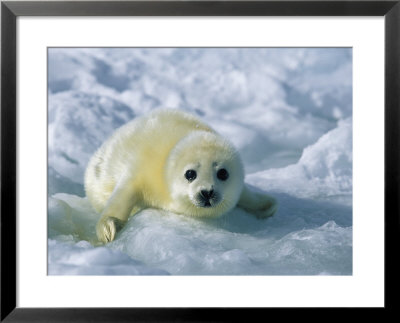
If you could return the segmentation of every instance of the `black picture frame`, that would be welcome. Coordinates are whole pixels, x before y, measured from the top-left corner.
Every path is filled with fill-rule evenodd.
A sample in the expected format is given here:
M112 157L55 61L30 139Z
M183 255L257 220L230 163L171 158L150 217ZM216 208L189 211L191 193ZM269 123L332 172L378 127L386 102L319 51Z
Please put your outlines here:
M2 1L1 6L1 321L10 322L78 322L179 321L240 321L243 314L247 316L247 321L267 319L265 311L279 311L280 320L293 310L305 314L305 309L292 309L288 313L285 309L250 308L66 308L17 308L16 255L17 242L16 231L17 186L16 175L16 142L17 137L16 118L16 43L17 39L16 20L18 16L384 16L385 22L385 260L385 308L367 312L369 317L374 313L381 319L382 310L386 313L395 311L398 305L396 295L399 285L399 275L398 266L400 226L399 212L400 148L399 144L400 108L400 0L390 1L320 1L65 1ZM343 319L342 314L336 314L335 309L327 309L330 317Z

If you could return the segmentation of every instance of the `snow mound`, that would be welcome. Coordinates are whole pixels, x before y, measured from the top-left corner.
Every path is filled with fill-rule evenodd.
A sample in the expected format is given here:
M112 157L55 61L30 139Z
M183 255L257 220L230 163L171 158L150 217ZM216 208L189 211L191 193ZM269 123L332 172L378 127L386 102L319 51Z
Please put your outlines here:
M48 143L49 165L60 174L77 183L83 183L83 174L90 157L106 138L117 128L123 124L134 118L134 114L128 106L107 97L79 92L70 92L68 91L49 96L48 135L49 140Z
M295 196L300 197L327 199L334 200L351 205L352 189L352 119L350 118L339 123L338 127L322 136L315 144L305 148L301 157L298 163L279 169L272 169L252 174L245 178L253 185L266 190L271 190L289 193Z

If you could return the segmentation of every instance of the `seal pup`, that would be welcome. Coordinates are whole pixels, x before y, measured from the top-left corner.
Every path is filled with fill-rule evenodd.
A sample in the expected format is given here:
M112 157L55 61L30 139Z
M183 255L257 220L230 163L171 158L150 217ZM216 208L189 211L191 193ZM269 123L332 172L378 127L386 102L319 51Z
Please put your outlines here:
M216 217L228 212L236 206L240 207L260 218L265 218L273 215L277 209L277 201L268 195L251 191L244 183L244 173L241 159L233 145L196 117L179 110L159 109L146 116L139 117L119 128L95 153L89 161L85 174L85 192L92 206L101 216L96 226L96 233L99 241L106 243L114 240L116 233L126 222L130 216L145 208L156 208L190 216L207 217Z

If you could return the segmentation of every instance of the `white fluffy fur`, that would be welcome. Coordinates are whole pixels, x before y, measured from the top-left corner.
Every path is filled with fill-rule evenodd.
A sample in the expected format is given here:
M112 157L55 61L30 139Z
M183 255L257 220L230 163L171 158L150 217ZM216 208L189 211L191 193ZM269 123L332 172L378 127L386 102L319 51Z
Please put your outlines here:
M108 242L113 240L119 228L127 221L128 217L145 208L152 207L192 216L219 216L229 211L237 205L259 217L267 217L273 215L277 207L276 201L272 197L250 191L243 183L244 176L241 159L234 147L203 122L191 115L178 110L157 110L148 116L140 117L121 127L103 144L90 160L85 175L85 186L86 194L93 207L102 215L96 227L98 239L102 242ZM201 190L212 190L219 198L209 207L200 207L196 200ZM228 169L229 178L224 181L218 179L216 175L220 168ZM184 175L188 169L196 170L197 176L195 180L189 182Z

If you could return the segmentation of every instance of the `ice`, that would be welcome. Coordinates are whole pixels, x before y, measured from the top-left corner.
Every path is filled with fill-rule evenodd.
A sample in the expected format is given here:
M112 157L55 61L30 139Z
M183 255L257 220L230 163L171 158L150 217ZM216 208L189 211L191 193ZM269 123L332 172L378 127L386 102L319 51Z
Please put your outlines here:
M271 230L269 221L260 222L244 212L237 209L229 214L213 221L209 220L187 219L174 214L161 214L157 211L149 210L143 212L131 221L111 247L126 253L135 259L141 259L148 264L166 270L172 274L187 274L191 275L212 274L238 275L247 274L268 274L272 275L287 274L319 274L325 270L329 270L331 274L342 274L351 271L351 264L344 262L333 263L337 260L351 257L351 228L341 228L332 221L320 226L310 226L314 229L303 229L297 224L296 231L286 234L274 225ZM300 239L301 236L308 238L307 242ZM302 227L310 227L305 222ZM292 230L296 228L291 224ZM318 261L314 261L314 256Z
M49 257L48 258L48 274L51 275L169 275L164 271L151 268L140 262L132 259L127 255L117 251L104 247L99 247L95 248L88 242L83 241L76 243L69 242L68 240L57 240L49 239L48 246Z
M49 200L49 235L50 239L49 252L50 257L49 270L54 274L89 273L92 265L93 269L92 274L107 273L107 265L111 266L109 274L116 273L119 256L122 265L126 265L126 256L140 264L144 264L160 273L168 273L176 275L189 275L220 274L229 275L260 274L279 275L283 274L298 275L335 274L351 274L352 241L351 211L348 207L294 198L287 195L277 195L281 204L278 215L263 222L238 208L217 219L198 219L152 209L144 210L130 219L115 241L104 247L95 247L86 240L95 244L94 226L98 217L91 208L86 198L65 194L58 194ZM120 274L127 274L127 269L122 266ZM135 272L131 267L131 274L140 274L144 272ZM83 269L78 268L81 263L85 264ZM61 271L64 265L66 272ZM113 254L110 249L117 252Z
M48 125L48 198L49 274L54 275L271 275L352 275L352 50L347 48L49 48ZM267 192L279 200L279 209L275 216L266 220L259 220L238 208L217 219L198 219L153 209L144 210L130 219L115 241L106 245L99 245L95 236L95 225L99 217L90 206L83 189L83 174L90 156L115 129L132 119L155 109L164 107L182 109L199 116L236 146L244 162L247 183L255 190Z

